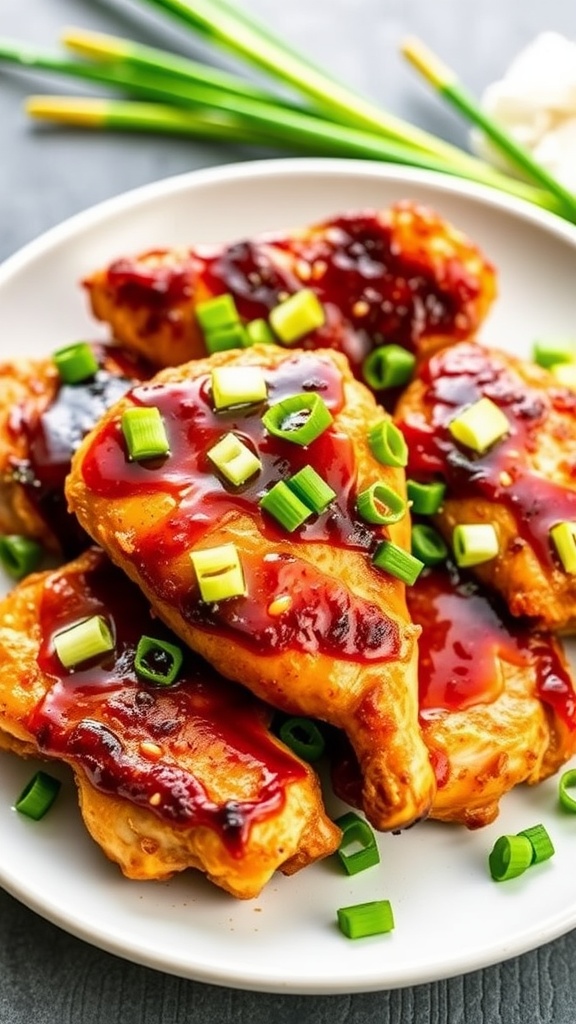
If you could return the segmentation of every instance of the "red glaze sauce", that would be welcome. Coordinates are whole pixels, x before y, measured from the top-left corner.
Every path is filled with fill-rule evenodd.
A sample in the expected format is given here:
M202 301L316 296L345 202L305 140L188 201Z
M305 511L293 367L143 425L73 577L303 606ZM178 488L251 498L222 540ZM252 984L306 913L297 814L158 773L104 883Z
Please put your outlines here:
M410 453L409 472L420 478L440 474L447 481L450 497L468 497L476 495L505 505L515 517L519 537L533 547L540 560L551 562L554 557L549 539L550 528L562 520L576 520L576 492L540 475L529 465L527 456L538 449L540 429L550 430L549 413L555 411L576 416L576 395L562 388L548 390L532 389L488 351L471 342L446 350L431 358L420 373L426 387L424 401L431 417L428 424L421 415L408 417L398 424L405 436ZM448 425L461 409L486 396L504 411L510 425L510 433L483 456L458 447L448 431Z
M423 627L419 643L419 705L423 722L440 709L461 711L480 703L489 703L497 699L502 690L502 679L498 665L499 660L518 666L524 666L536 674L535 691L539 699L550 706L571 729L576 728L576 696L571 678L560 656L558 644L552 637L534 631L527 623L512 617L495 597L490 597L476 582L461 575L454 566L427 570L407 592L408 607L413 621Z
M299 559L278 554L264 559L244 553L242 559L249 595L210 605L200 602L193 572L186 572L184 580L168 579L164 567L193 549L209 527L236 512L258 519L258 529L273 541L320 542L370 551L382 536L382 530L362 523L355 514L355 455L350 439L332 427L306 447L267 435L262 422L263 408L214 413L207 376L175 384L154 384L135 387L130 396L135 405L157 405L164 419L170 444L170 454L162 463L136 464L127 461L119 424L111 421L93 442L82 467L86 484L91 492L114 498L157 491L171 493L177 507L140 539L132 556L141 574L160 596L177 605L184 618L196 625L228 632L258 651L279 651L293 647L310 652L322 652L358 660L388 660L399 654L398 626L372 604L353 595L342 584ZM257 503L270 484L290 476L307 463L315 467L338 496L326 512L314 517L289 536ZM342 378L332 363L313 354L291 358L266 372L270 402L304 391L317 391L335 414L343 406ZM218 477L206 453L227 431L233 431L260 456L263 468L256 478L237 489ZM293 596L292 609L278 618L266 611L273 598L287 593Z
M232 293L241 316L247 320L264 317L287 295L311 286L324 304L327 324L302 340L300 348L332 347L345 353L357 375L364 358L375 344L394 342L413 349L422 336L446 334L456 338L469 336L479 323L476 306L481 290L481 279L470 272L460 257L430 259L430 239L446 231L443 223L428 211L401 203L394 208L410 218L410 252L402 245L400 232L373 213L353 213L335 218L302 237L272 238L267 241L243 241L216 249L191 250L176 261L148 265L144 258L117 260L108 270L106 284L115 301L149 313L142 331L152 333L166 323L177 337L182 333L182 310L192 299L199 282L212 294ZM282 249L290 255L286 267L278 256Z
M39 667L53 683L27 724L44 753L69 759L81 767L97 790L119 796L153 812L172 826L185 828L204 826L216 831L232 855L241 856L252 825L282 809L287 785L306 776L302 765L274 742L268 731L269 709L240 688L222 679L198 657L188 652L178 683L164 688L139 681L134 670L134 651L141 634L176 641L154 617L139 591L103 558L94 568L81 574L57 572L50 578L43 595L40 616L42 643L38 658ZM94 613L104 615L115 633L115 652L74 672L63 669L54 651L53 634ZM214 802L190 765L195 756L203 766L218 752L220 780L236 768L251 777L256 799ZM140 746L148 742L162 748L160 757L153 761Z
M118 350L95 344L93 348L98 358L99 369L94 377L75 385L59 384L48 405L42 409L37 402L30 402L15 408L12 412L8 428L15 440L24 438L28 454L26 459L13 458L11 462L13 478L19 483L43 520L59 541L66 556L78 553L89 542L75 518L68 513L64 493L64 482L69 470L72 456L84 437L95 425L107 409L119 399L134 382L149 376L149 372L141 362Z

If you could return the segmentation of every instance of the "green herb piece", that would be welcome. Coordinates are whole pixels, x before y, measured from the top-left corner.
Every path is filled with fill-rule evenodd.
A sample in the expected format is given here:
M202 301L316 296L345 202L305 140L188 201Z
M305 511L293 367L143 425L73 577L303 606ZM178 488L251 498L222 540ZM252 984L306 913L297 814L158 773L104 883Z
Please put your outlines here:
M306 506L320 515L336 497L336 493L311 466L307 465L286 481L289 487Z
M142 461L166 456L169 452L169 444L163 419L158 407L138 407L134 406L124 410L121 419L121 428L126 442L129 459L133 461Z
M481 523L479 524L459 524L454 529L452 537L452 546L456 562L459 567L471 567L491 560L497 557L499 553L499 543L498 536L495 526L490 523Z
M394 343L377 347L367 356L362 365L362 375L367 385L377 391L405 385L411 378L415 368L416 360L414 355L404 348Z
M260 507L279 522L288 532L292 532L300 526L313 514L313 510L299 498L286 481L279 481L262 497L259 503Z
M381 482L376 482L358 494L356 503L358 512L362 519L369 523L383 525L393 524L401 520L407 512L407 504L403 497L387 485Z
M80 342L58 349L53 353L52 358L61 379L65 384L73 385L83 382L96 374L99 368L97 359L91 347L85 342Z
M451 421L448 425L448 430L455 440L479 454L483 454L510 431L510 425L508 419L499 407L488 398L482 398L470 406Z
M318 725L311 719L303 717L291 717L283 722L279 730L279 736L283 743L305 762L312 763L320 759L325 750L325 739Z
M34 820L40 820L50 809L57 797L61 787L61 781L42 771L38 771L27 784L15 803L15 809L21 814Z
M424 562L388 540L383 540L377 547L373 557L373 564L408 585L413 585L424 567Z
M436 514L440 508L444 499L446 488L445 484L438 481L427 483L420 483L411 479L407 479L407 496L411 506L411 511L416 515L420 515L431 516Z
M213 368L211 378L212 395L216 411L232 407L259 403L265 401L267 397L267 385L261 368L257 366L225 366Z
M262 464L257 455L233 433L228 433L206 453L208 457L227 480L236 486L241 486L262 469Z
M53 642L59 660L66 669L72 669L83 663L107 653L113 650L115 645L113 636L109 626L104 617L100 615L95 615L53 635Z
M448 548L445 542L437 530L427 524L417 524L412 527L411 542L411 548L412 554L426 566L433 566L441 563L445 561L448 555Z
M333 422L332 416L321 396L316 393L303 393L281 400L269 408L262 418L266 430L272 435L299 445L306 446L310 444L320 436Z
M202 549L189 553L195 571L202 601L208 603L213 603L245 595L246 589L244 577L239 555L235 544L229 543L212 548Z
M567 574L572 575L576 574L576 522L563 521L557 524L550 529L550 536L557 554L564 570Z
M381 420L369 431L368 440L373 456L383 465L398 467L406 467L408 460L408 449L403 434L390 420Z
M8 575L18 581L36 569L40 562L43 552L42 546L37 542L29 538L19 535L12 534L0 536L0 563Z
M532 859L532 864L540 863L551 858L555 854L555 849L551 839L544 825L538 824L527 829L521 830L518 835L526 837L531 843L533 852Z
M153 683L168 686L175 682L183 662L183 652L181 648L169 642L144 635L140 638L136 649L134 665L137 675L141 678Z
M492 878L496 881L505 881L520 875L531 865L533 856L533 848L529 839L523 835L503 835L496 842L489 856L489 867Z
M340 929L347 938L354 939L375 935L388 933L394 929L394 919L390 900L380 900L338 908L337 913L338 924Z
M347 874L352 875L356 874L379 863L380 857L375 835L368 823L354 812L348 812L335 820L335 824L342 830L343 836L337 854Z

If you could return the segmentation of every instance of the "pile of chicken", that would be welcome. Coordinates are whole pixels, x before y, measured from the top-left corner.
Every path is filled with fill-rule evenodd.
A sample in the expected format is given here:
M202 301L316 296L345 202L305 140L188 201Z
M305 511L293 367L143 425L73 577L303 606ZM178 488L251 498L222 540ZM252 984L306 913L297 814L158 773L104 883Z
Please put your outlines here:
M93 345L99 370L79 383L63 383L51 358L0 364L0 532L27 536L73 562L26 577L0 604L0 745L21 754L64 760L74 771L85 824L106 853L132 878L162 878L192 866L238 897L256 896L276 869L290 873L337 849L340 833L325 811L315 772L282 744L271 727L274 714L311 717L330 726L334 790L359 807L377 830L397 831L427 817L478 827L494 819L501 796L520 782L538 783L576 752L576 695L557 635L576 624L576 576L565 568L549 538L555 523L576 521L576 476L571 452L576 438L576 397L546 372L474 340L496 294L495 272L477 247L435 213L408 201L381 212L348 213L293 234L188 250L157 250L116 261L84 282L94 315L109 326L110 343ZM318 298L321 319L295 340L208 352L197 308L215 295L231 295L242 327L273 322L274 309L304 289ZM445 498L431 520L449 547L447 564L425 569L409 584L378 552L412 550L407 481L446 484ZM305 466L322 476L330 497L295 526L285 527L260 503L275 484L287 486ZM58 661L53 636L96 613L108 620L115 648L98 662L67 669ZM322 405L326 419L321 435L301 444L267 429L266 413L286 399L305 395ZM130 457L121 424L126 409L159 408L168 438L165 457L142 462ZM449 430L452 421L485 397L505 412L505 434L480 454L462 445ZM141 679L133 662L141 635L169 638L186 652L182 671L170 687ZM235 552L243 585L228 599L209 601L195 573L194 554L224 550ZM492 523L498 539L498 552L466 574L450 554L456 525ZM371 353L393 343L415 356L412 378L404 389L380 390L365 369ZM214 442L230 434L249 451L259 468L250 478L232 485L206 456ZM404 514L384 526L361 518L356 498L376 485L387 487L404 503ZM258 396L219 407L214 394L220 370L263 383ZM393 424L403 433L409 460L383 457L373 438Z

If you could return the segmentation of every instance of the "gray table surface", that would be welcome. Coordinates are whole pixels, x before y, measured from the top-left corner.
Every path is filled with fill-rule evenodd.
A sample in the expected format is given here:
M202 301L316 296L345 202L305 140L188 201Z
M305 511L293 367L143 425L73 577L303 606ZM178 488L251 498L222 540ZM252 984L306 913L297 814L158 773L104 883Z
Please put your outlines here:
M327 997L272 995L235 991L171 977L127 962L89 946L47 923L0 890L0 1024L132 1024L249 1021L253 1024L276 1021L360 1024L370 1021L428 1024L517 1024L572 1024L576 1019L576 986L572 967L576 954L576 932L514 960L458 978L398 991ZM397 55L398 42L407 32L421 36L456 68L475 92L500 75L516 52L542 29L555 29L576 38L576 8L564 0L399 0L237 0L328 70L394 112L454 141L465 145L466 128L423 88ZM11 72L0 75L0 260L62 219L103 199L138 185L192 169L277 154L238 147L165 139L160 146L153 138L93 135L61 130L33 130L22 113L22 98L30 92L59 91L59 87ZM159 17L138 17L137 4L124 0L0 0L0 34L52 46L63 25L81 25L181 48L192 56L203 52ZM14 340L0 339L0 355L13 350Z

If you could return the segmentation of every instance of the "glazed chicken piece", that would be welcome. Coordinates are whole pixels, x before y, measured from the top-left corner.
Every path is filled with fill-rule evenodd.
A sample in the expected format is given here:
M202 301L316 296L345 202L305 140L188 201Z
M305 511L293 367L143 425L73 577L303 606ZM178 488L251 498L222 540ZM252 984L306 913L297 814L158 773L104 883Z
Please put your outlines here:
M471 829L490 824L498 815L500 798L520 783L536 784L558 770L576 751L576 691L560 644L554 635L536 632L529 621L512 618L500 600L451 565L425 571L407 592L409 610L415 623L422 628L419 646L419 692L420 720L437 778L437 789L430 818L462 824ZM358 804L359 768L348 745L338 738L333 757L333 787L349 803Z
M298 341L305 348L331 347L344 352L358 377L364 357L377 345L394 342L420 354L475 334L495 298L495 271L475 245L431 209L409 202L399 202L387 210L352 212L290 234L243 240L224 245L177 250L155 249L138 256L118 259L84 281L95 316L110 325L113 334L121 343L144 355L157 366L174 366L205 354L204 340L195 316L198 303L221 293L231 293L244 321L268 317L271 310L284 298L304 288L311 288L323 303L326 324Z
M63 495L64 483L73 452L84 435L92 428L106 408L118 400L132 382L148 377L151 373L141 360L116 348L92 345L100 366L97 374L79 384L67 385L62 382L52 359L23 359L0 363L0 534L21 534L37 540L53 552L76 553L87 544L87 539L67 511Z
M401 498L405 487L403 470L378 463L368 444L368 431L385 421L370 392L354 379L343 356L330 351L293 353L266 345L239 352L228 352L159 373L150 383L135 388L107 414L77 452L67 484L68 502L83 526L141 588L166 624L225 675L242 683L280 710L322 719L346 730L358 755L363 775L363 807L377 829L399 829L426 815L434 793L434 776L418 725L416 665L418 631L408 619L402 580L374 564L372 554L392 544L394 551L410 547L410 523L405 510L399 521L385 528L362 521L356 511L356 496L376 482L383 482ZM334 493L325 510L315 513L303 502L304 521L290 531L259 503L279 482L292 495L291 480L308 466L317 473ZM153 406L160 412L171 453L146 463L128 459L121 423L126 411ZM250 478L236 486L227 482L208 454L228 434L260 460ZM264 384L260 401L223 409L215 408L224 369L234 381L254 376ZM297 431L308 423L306 401L331 413L332 422L310 443L296 443ZM291 397L299 409L285 412L277 419L287 436L277 437L261 417ZM224 599L217 590L219 574L227 579ZM203 580L200 559L208 559Z
M457 524L493 523L498 539L498 555L474 567L477 577L500 592L513 615L532 617L540 629L572 631L576 624L576 574L565 569L549 531L562 522L576 526L576 394L561 386L549 372L507 354L472 343L462 343L432 356L421 368L418 378L407 388L397 407L397 420L410 449L409 475L424 480L439 476L447 482L446 496L436 522L449 541ZM453 437L448 425L466 409L486 397L505 415L505 433L480 455Z
M0 603L0 745L18 753L61 760L73 767L83 818L93 838L130 879L164 879L189 867L201 869L216 884L241 899L256 896L277 868L288 875L336 849L340 832L325 815L315 774L269 732L271 711L243 689L222 679L196 655L188 653L176 682L169 686L144 681L134 670L135 649L142 634L176 642L154 617L141 593L95 548L65 567L29 577ZM113 652L65 670L54 647L54 636L83 619L101 614L115 635Z

